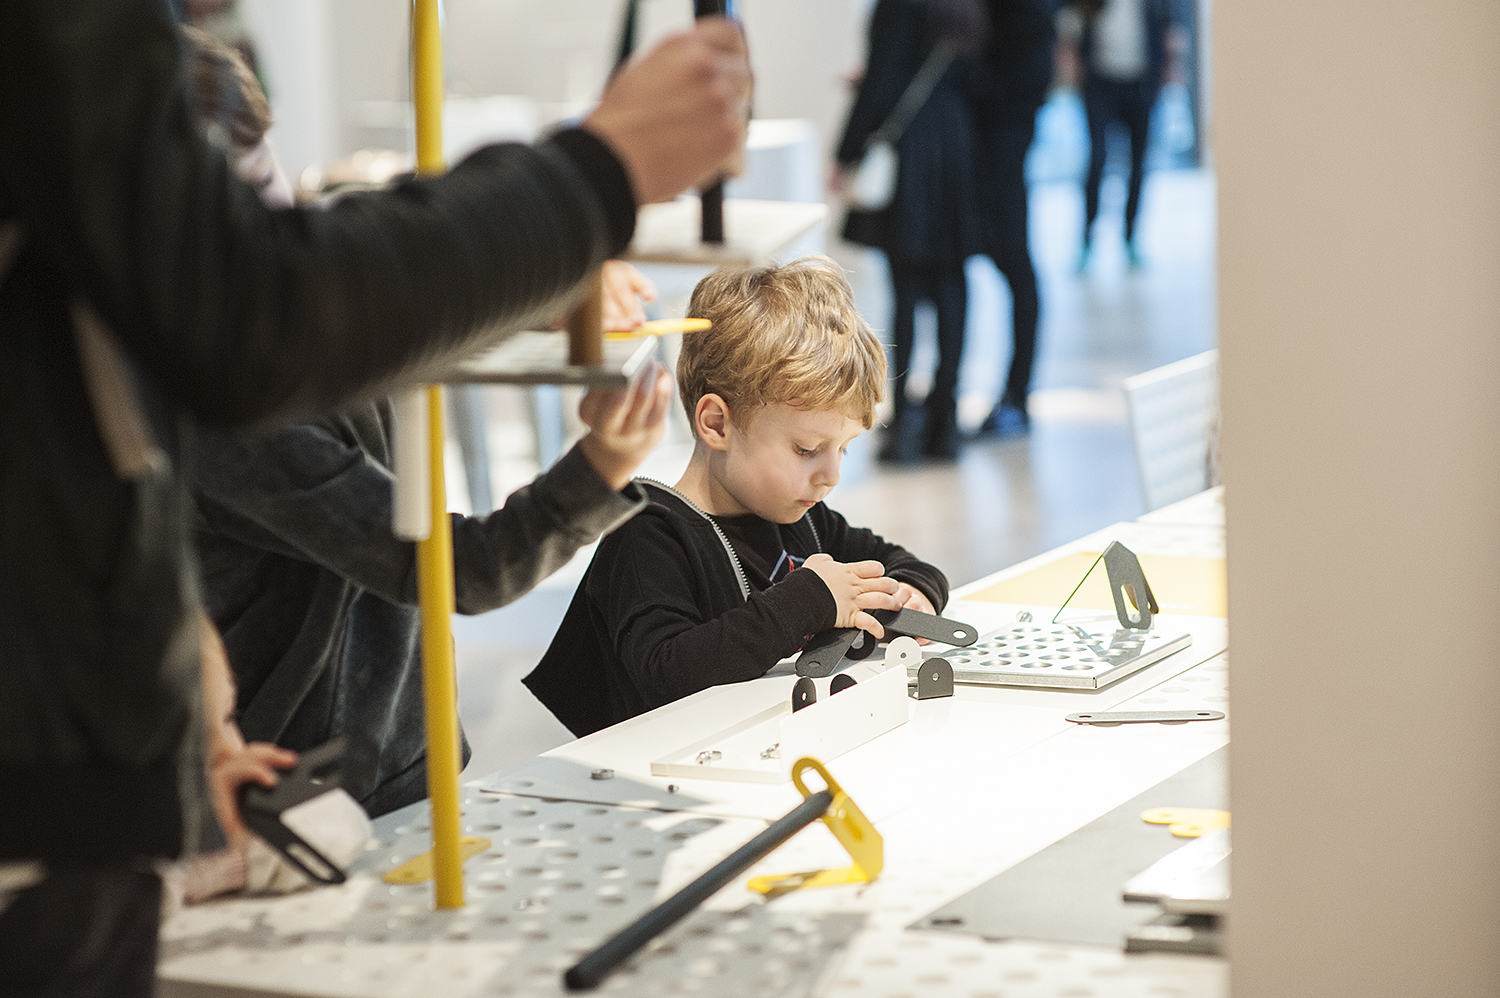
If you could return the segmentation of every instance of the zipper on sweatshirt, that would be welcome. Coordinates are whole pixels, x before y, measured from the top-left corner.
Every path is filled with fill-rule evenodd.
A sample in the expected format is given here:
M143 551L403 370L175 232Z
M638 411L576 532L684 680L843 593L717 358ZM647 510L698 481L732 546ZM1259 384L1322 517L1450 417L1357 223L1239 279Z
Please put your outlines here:
M716 533L731 561L743 599L747 603L752 592L739 557L728 537L712 516L698 506L690 499L671 486L653 479L641 477L634 480L655 486L676 497L706 520Z

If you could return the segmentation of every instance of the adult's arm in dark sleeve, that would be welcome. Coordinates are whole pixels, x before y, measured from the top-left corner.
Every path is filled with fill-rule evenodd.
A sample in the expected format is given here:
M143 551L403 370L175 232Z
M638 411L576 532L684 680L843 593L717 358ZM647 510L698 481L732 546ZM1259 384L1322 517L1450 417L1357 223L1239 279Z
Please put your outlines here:
M888 117L917 70L925 53L918 51L926 39L925 23L916 4L904 3L899 0L878 0L871 15L866 66L836 154L837 161L842 164L853 164L861 159L870 136Z
M266 209L196 130L178 33L160 0L92 0L82 3L23 0L7 6L0 54L0 124L0 217L21 221L33 245L103 317L175 404L210 422L241 422L283 412L326 409L354 393L427 373L453 351L519 327L561 304L588 271L627 244L634 225L634 199L626 170L601 141L576 129L536 146L504 145L480 149L445 177L407 182L393 191L352 195L327 208Z
M364 450L351 445L321 425L300 424L266 434L222 434L206 430L192 434L190 456L194 488L200 498L235 514L229 519L206 512L212 526L249 545L314 562L396 603L416 604L415 544L395 538L391 530L392 473ZM514 601L568 561L579 548L622 523L644 505L644 496L613 491L575 447L551 469L509 497L502 508L480 518L452 514L457 610L471 615Z
M835 625L837 606L825 583L813 572L795 572L763 592L752 593L747 602L706 621L692 600L693 582L676 537L656 522L643 519L632 525L631 541L613 552L606 571L600 572L598 560L587 581L594 604L602 608L616 651L634 683L653 708L709 687L754 679L803 646L807 636Z
M818 529L825 551L838 561L848 563L874 559L884 564L886 576L911 585L922 592L938 612L942 611L948 599L949 588L946 576L936 567L921 560L904 548L888 541L866 528L852 527L842 515L820 503L810 514L818 516Z

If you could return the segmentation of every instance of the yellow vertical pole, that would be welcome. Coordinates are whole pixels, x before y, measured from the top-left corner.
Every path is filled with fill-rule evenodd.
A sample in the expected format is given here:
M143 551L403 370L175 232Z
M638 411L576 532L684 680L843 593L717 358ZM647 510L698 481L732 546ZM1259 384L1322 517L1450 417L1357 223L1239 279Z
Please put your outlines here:
M427 743L426 759L432 820L435 903L437 908L458 908L465 905L461 851L460 748L455 664L451 628L455 602L451 527L445 496L443 396L440 385L428 385L432 529L427 539L418 542L417 561L422 631L423 681ZM413 85L418 174L435 175L444 171L441 126L443 98L442 55L438 0L413 0L412 19Z

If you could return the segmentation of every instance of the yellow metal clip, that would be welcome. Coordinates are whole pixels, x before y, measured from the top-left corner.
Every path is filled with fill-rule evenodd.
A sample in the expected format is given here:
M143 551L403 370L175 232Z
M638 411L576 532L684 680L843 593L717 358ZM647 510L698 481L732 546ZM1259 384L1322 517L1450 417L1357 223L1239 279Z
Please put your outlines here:
M810 871L752 878L748 884L751 890L773 897L799 889L873 881L883 868L883 839L870 821L842 789L821 762L807 756L796 762L792 769L792 782L805 799L812 794L803 780L803 774L810 768L818 773L834 797L822 820L849 854L855 865L843 869Z
M413 884L435 879L434 851L427 851L384 874L383 879L388 884ZM491 839L475 836L465 836L460 841L460 863L488 849L491 844Z
M1173 836L1193 838L1230 825L1230 812L1226 810L1195 808L1163 807L1144 810L1141 815L1143 822L1168 825Z

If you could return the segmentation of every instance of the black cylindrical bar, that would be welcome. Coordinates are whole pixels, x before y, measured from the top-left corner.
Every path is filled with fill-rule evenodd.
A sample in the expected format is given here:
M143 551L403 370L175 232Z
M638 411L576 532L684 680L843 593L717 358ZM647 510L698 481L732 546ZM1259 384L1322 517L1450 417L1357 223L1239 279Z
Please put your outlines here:
M825 789L806 798L801 804L715 866L607 941L564 974L564 981L569 990L584 990L594 988L615 968L651 940L665 931L746 870L803 828L822 817L832 804L832 793Z
M725 242L723 211L724 189L722 179L701 191L701 239L703 243L721 244ZM694 18L710 16L734 16L734 6L731 0L694 0Z

